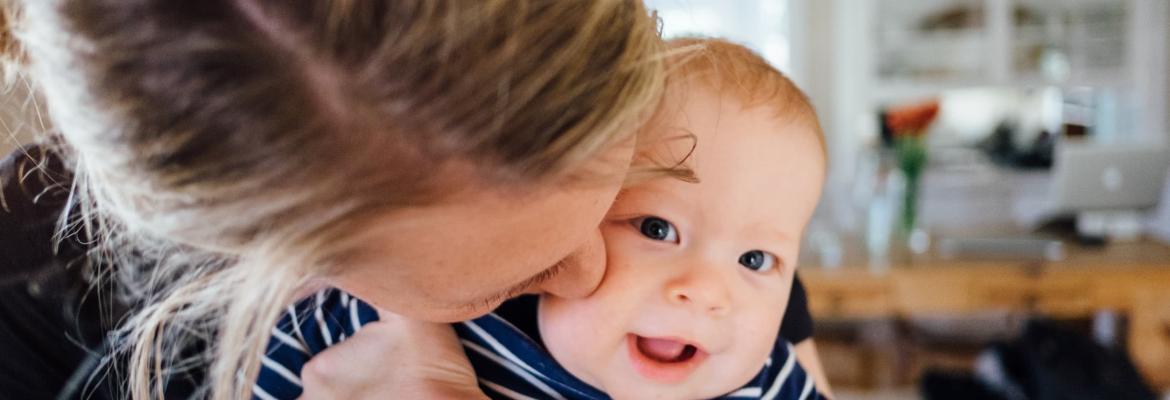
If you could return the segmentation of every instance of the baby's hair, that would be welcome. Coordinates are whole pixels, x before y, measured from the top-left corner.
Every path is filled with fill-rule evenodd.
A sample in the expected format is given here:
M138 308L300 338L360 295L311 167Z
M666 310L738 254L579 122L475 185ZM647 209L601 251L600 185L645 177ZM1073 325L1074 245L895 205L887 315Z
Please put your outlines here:
M723 39L685 37L667 40L668 67L666 91L655 112L641 130L637 155L632 169L626 180L627 187L665 176L691 183L700 181L686 164L698 144L694 135L684 129L668 126L666 120L677 110L669 109L668 98L684 96L698 85L735 98L746 108L769 107L780 121L805 124L815 133L822 152L826 151L825 140L814 108L806 95L786 76L750 49ZM662 154L674 150L678 146L663 146L665 142L686 141L685 152Z
M667 45L676 55L671 61L667 92L679 85L699 84L740 101L745 108L762 107L771 108L782 121L807 124L815 131L823 152L825 145L823 134L814 108L806 94L784 74L759 55L747 47L723 39L686 37L667 40Z

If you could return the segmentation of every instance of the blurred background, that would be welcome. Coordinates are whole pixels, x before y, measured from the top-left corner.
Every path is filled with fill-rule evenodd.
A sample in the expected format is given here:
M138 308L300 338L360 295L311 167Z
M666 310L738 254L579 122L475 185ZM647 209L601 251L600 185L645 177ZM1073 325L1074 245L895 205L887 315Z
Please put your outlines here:
M823 202L805 237L800 273L808 289L821 355L839 398L936 398L1071 399L1170 398L1170 232L1170 187L1167 183L1170 134L1170 1L1152 0L648 0L661 17L665 36L698 35L726 37L756 50L805 89L817 108L830 147L830 176Z
M702 35L726 37L755 49L804 88L817 107L830 149L830 174L825 196L805 238L800 273L808 289L820 354L839 398L889 398L1112 399L1170 397L1170 186L1166 175L1170 161L1170 0L647 0L659 14L665 36ZM9 138L0 137L0 155L31 138L30 132L44 130L36 105L19 90L0 99L0 119Z

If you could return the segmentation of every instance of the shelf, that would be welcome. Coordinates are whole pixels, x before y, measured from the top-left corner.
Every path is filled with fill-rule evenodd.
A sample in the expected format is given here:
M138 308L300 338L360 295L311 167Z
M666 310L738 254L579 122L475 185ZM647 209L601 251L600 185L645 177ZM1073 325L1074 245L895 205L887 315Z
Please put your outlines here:
M1096 70L1077 73L1064 82L1052 82L1044 78L1039 72L1027 73L1018 73L1008 80L998 81L983 78L967 79L888 79L875 81L870 100L878 104L911 101L932 97L948 91L977 88L998 87L1007 87L1019 89L1040 89L1056 86L1067 88L1076 87L1110 87L1117 88L1129 86L1132 82L1119 71L1111 70Z

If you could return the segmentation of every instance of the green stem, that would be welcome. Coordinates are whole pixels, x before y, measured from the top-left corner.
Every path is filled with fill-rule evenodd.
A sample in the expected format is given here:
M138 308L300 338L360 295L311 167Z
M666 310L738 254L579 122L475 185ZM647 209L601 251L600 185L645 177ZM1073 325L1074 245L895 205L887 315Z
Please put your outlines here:
M923 139L918 136L910 135L898 139L896 143L896 150L899 160L899 165L906 179L906 184L903 202L901 224L902 232L908 234L916 225L917 220L919 188L922 173L926 163L926 147Z
M917 203L919 187L919 173L908 171L904 171L906 176L906 185L903 202L901 227L903 233L909 234L915 226L916 222L918 208Z

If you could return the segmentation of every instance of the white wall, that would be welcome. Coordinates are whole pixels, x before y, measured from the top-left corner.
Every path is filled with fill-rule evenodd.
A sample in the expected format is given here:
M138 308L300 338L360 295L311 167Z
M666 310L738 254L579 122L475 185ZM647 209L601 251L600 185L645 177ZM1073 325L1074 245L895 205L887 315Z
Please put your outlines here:
M1150 229L1152 233L1166 241L1170 241L1170 176L1164 186L1160 206L1151 221ZM1170 99L1170 80L1165 77L1170 74L1170 29L1165 29L1164 27L1170 24L1170 8L1163 3L1160 12L1163 16L1164 50L1161 55L1162 59L1161 69L1163 70L1161 82L1161 89L1166 95L1163 100ZM1164 144L1170 147L1170 108L1170 104L1163 104L1160 110L1154 112L1160 112L1163 123L1162 127L1166 130Z
M872 6L870 1L838 0L790 0L789 7L792 23L790 27L791 61L796 83L806 91L816 109L825 134L829 152L829 174L822 205L832 218L834 227L851 231L858 228L858 221L851 217L849 193L858 165L863 138L867 137L866 110L860 108L858 98L868 98L867 78L872 60L872 52L865 39Z
M789 60L790 48L787 9L789 3L785 0L738 0L734 1L718 0L645 0L647 7L655 11L662 20L663 33L666 38L695 35L720 37L742 44L756 51L781 71L788 72L790 68Z

